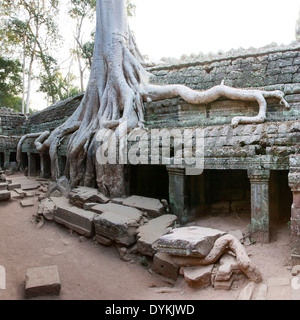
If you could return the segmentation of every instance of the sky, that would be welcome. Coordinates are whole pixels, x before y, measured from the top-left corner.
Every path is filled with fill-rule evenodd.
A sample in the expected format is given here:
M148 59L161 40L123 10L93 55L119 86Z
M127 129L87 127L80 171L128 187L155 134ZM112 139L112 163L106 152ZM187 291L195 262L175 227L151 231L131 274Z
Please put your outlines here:
M256 47L257 48L274 43L286 45L295 40L295 30L296 22L299 16L300 0L253 0L249 1L235 0L131 0L136 6L136 16L129 18L129 24L134 33L139 48L142 54L148 56L151 61L158 61L163 57L179 58L184 54L189 55L193 53L218 53L218 51L228 51L232 49ZM32 97L32 107L39 110L47 106L46 102L39 93ZM73 34L71 30L71 22L66 20L61 19L64 23L64 30L68 39L67 43L73 43ZM85 34L88 37L94 25L87 22ZM67 16L67 10L61 14ZM65 55L67 58L69 54L67 50Z
M136 7L136 16L130 19L130 26L134 31L141 54L146 54L153 59L159 59L163 57L170 57L179 58L182 54L218 52L219 50L226 51L232 49L255 47L262 47L273 42L280 44L288 44L295 40L295 24L299 16L300 0L253 0L249 1L235 0L134 0Z

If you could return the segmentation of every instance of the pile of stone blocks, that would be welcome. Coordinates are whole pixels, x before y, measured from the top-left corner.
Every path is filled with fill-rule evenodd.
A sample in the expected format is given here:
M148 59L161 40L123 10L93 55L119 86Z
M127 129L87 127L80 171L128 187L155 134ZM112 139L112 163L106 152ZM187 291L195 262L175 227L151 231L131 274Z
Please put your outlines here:
M193 288L203 288L211 285L216 289L229 290L235 278L234 275L242 273L238 265L234 254L230 252L223 254L216 264L203 265L202 261L209 253L213 247L216 240L227 233L216 229L193 226L173 229L168 233L159 238L155 245L157 252L154 256L153 261L152 270L158 274L176 281L180 275L184 277L185 281Z
M71 191L68 197L52 197L41 200L38 210L38 214L43 216L48 220L53 220L82 235L89 237L93 237L99 243L103 245L108 245L115 243L118 245L128 247L136 244L138 253L152 257L156 252L154 245L159 238L166 233L173 227L177 220L175 215L166 214L166 204L157 199L137 196L133 196L126 198L109 199L99 192L96 188L78 187Z

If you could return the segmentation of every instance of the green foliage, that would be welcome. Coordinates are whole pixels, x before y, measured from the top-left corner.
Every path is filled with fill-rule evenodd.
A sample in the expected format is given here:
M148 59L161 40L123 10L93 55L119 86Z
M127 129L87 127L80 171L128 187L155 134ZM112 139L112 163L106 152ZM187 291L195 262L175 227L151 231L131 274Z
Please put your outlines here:
M143 266L147 267L148 265L148 260L146 256L142 256L140 259L140 264Z
M8 94L17 95L21 90L21 79L20 72L22 71L20 62L17 60L12 60L2 57L0 57L0 92L2 92Z

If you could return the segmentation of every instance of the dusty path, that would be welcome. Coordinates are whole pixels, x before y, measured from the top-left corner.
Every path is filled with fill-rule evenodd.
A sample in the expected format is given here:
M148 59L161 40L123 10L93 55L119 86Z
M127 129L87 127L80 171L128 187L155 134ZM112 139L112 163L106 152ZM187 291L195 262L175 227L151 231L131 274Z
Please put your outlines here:
M6 290L0 290L0 300L24 300L24 285L26 268L58 265L62 287L59 297L45 297L39 299L85 300L170 300L197 300L236 299L240 291L248 283L245 278L235 283L231 291L215 290L211 287L200 290L191 288L180 278L169 293L160 293L160 289L169 285L149 272L152 263L147 267L140 265L140 256L135 256L132 261L122 261L115 246L105 247L95 243L92 239L86 239L54 222L46 222L40 230L31 220L32 214L36 214L38 205L37 195L34 199L34 207L22 208L18 199L0 203L0 265L5 266L7 279L6 284ZM266 245L255 244L247 247L247 252L260 269L266 282L269 277L292 277L289 266L289 230L287 225L274 232L272 244ZM246 227L248 221L241 218L228 217L221 220L217 217L202 218L197 223L202 225L220 229L227 231L238 228L242 229Z

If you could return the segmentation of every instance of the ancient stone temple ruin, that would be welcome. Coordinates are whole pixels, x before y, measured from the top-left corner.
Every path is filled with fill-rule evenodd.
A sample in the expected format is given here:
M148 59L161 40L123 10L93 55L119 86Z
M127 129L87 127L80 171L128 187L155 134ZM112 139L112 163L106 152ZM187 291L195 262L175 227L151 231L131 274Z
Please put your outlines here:
M273 223L281 219L291 222L291 254L293 264L300 264L300 236L299 232L300 200L300 50L299 43L291 46L267 48L221 55L195 62L151 67L147 70L153 74L152 82L159 84L184 84L193 89L204 90L220 84L223 79L226 85L238 88L251 88L267 90L282 90L291 109L287 109L274 99L267 99L268 105L266 122L259 124L241 124L236 127L231 126L232 117L241 115L252 116L258 114L258 105L254 102L221 99L206 105L192 105L179 98L145 103L145 126L149 129L177 128L182 129L199 127L204 129L204 172L198 175L190 175L185 165L142 164L128 164L124 197L128 197L133 195L166 200L169 204L169 213L177 216L181 222L187 222L206 213L222 212L226 213L243 211L249 213L249 226L252 238L257 242L269 243ZM51 131L66 120L76 109L84 95L79 95L74 98L62 101L28 117L4 108L0 108L0 166L5 170L13 170L16 159L17 146L22 136L31 133L41 133L47 130ZM39 153L34 144L35 138L29 138L22 143L20 159L20 168L27 171L28 176L39 175L45 178L51 178L49 153ZM59 166L63 175L66 158L65 156L68 138L62 140L59 149Z

